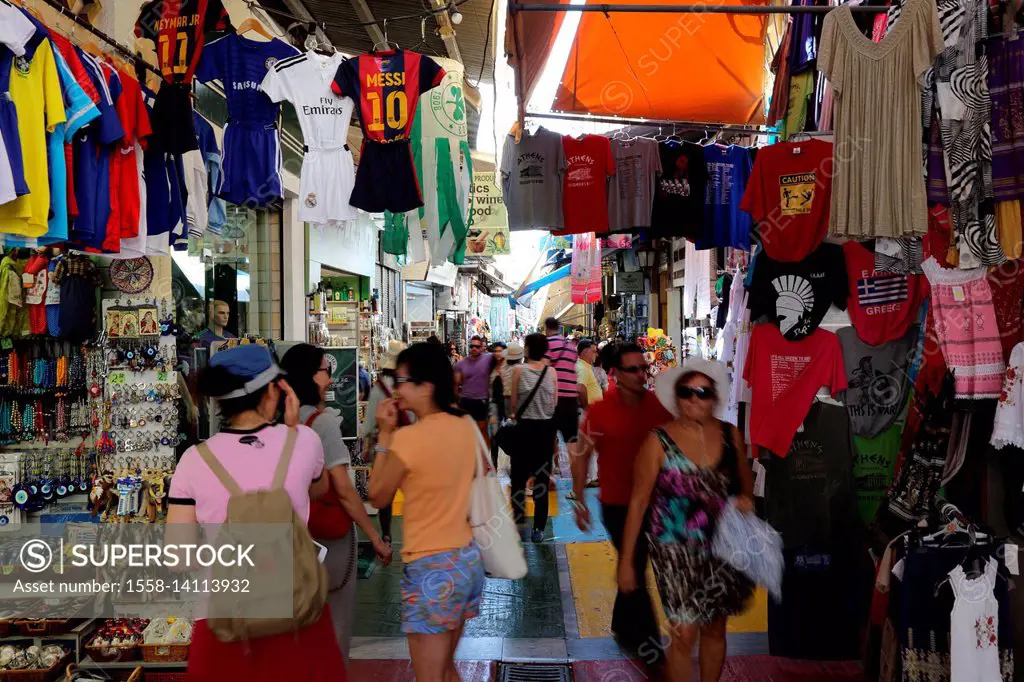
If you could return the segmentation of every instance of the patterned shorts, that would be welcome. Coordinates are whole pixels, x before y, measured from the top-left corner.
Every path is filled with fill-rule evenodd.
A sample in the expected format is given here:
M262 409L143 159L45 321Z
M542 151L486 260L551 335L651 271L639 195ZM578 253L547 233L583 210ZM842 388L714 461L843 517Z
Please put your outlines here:
M477 616L484 584L484 568L479 550L474 542L462 548L433 555L412 561L404 566L401 588L402 596L402 629L404 633L427 634L440 634L459 628L463 621Z

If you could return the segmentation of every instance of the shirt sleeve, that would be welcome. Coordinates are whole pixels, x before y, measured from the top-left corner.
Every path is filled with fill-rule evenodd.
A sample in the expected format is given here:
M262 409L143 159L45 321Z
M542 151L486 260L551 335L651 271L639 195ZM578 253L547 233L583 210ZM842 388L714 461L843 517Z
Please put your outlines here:
M324 453L324 468L329 469L339 466L348 466L351 462L351 454L341 436L341 422L338 418L323 414L313 422L312 428L319 435Z
M348 59L340 64L331 85L333 92L340 97L350 97L354 101L358 102L360 96L358 75L359 63L358 57Z
M421 94L439 85L447 73L439 64L429 57L421 56L420 67L420 79L419 86Z
M141 10L135 26L135 35L140 38L151 40L155 42L157 38L157 26L162 16L162 12L164 7L164 0L150 0L152 1L143 6Z
M277 103L290 98L287 86L276 67L269 69L260 86L260 88L273 102Z
M841 95L844 84L842 76L844 65L845 54L841 46L836 45L841 33L836 12L829 12L823 21L821 36L818 43L817 62L818 70L822 73L832 86L837 96Z
M913 63L915 76L920 83L924 74L932 66L934 59L945 49L945 43L937 10L936 2L917 3L918 11L927 13L925 17L913 17L919 20L910 28L920 34L913 37Z
M414 451L411 442L410 433L414 430L410 427L404 427L395 431L389 451L402 462L408 470L412 470L413 459L410 453Z
M36 30L32 22L11 5L0 6L0 43L10 48L14 55L19 57L24 55L26 44L34 37Z
M762 186L762 177L763 155L754 165L743 196L740 205L741 210L747 213L756 221L763 221L767 214L764 189Z
M192 447L187 450L175 468L168 493L168 503L173 504L194 506L196 503L193 479L196 463L202 459L196 447Z
M608 176L614 176L616 173L615 159L612 153L612 149L610 141L606 138L602 137L605 155L606 171Z
M48 132L53 132L57 125L67 121L63 95L55 61L49 41L44 41L37 50L33 62L41 60L43 89L45 104L46 128Z
M749 385L753 386L753 380L756 370L755 360L757 356L758 342L760 335L757 325L751 332L747 353L744 364L743 378Z
M200 60L196 69L195 78L202 83L207 83L213 80L222 80L224 71L223 57L224 57L224 39L220 39L212 41L203 48Z
M66 107L67 127L65 131L65 141L70 143L77 131L100 116L99 111L93 102L76 81L70 68L59 51L52 50L57 68Z
M832 397L836 397L848 388L847 375L840 342L837 336L834 333L828 332L829 338L831 365L830 389Z
M504 143L500 168L500 172L502 179L503 198L508 202L508 187L504 186L505 180L510 177L513 171L515 163L515 140L513 136L508 135Z
M777 294L770 283L770 270L771 264L766 256L762 254L755 263L751 265L752 271L751 281L748 290L748 308L751 313L751 321L755 321L762 316L767 315L774 317Z

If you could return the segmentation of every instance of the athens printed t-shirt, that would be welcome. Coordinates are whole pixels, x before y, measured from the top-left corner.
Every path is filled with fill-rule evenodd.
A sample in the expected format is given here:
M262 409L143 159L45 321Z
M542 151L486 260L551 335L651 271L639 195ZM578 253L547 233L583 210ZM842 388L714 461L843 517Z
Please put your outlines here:
M908 367L913 355L917 337L917 327L911 329L901 338L875 347L863 342L852 327L845 327L837 333L842 347L847 374L848 388L842 398L849 413L854 434L871 438L888 428L902 413L905 406L909 381Z
M896 461L902 441L903 428L902 424L896 424L872 438L854 436L853 476L859 514L865 524L871 523L874 519L892 479Z
M764 147L759 151L740 206L757 223L761 244L767 254L776 261L793 262L802 260L815 250L827 234L831 197L833 144L822 140L810 140L798 142L785 142Z
M848 286L845 261L842 248L838 244L825 243L801 262L781 262L771 258L765 253L759 253L752 269L748 303L752 321L764 317L777 322L786 339L795 340L806 337L817 328L832 304L844 311L847 306Z
M566 159L560 135L542 127L534 133L524 132L518 143L513 135L508 135L504 145L501 166L502 198L506 206L510 230L527 230L531 229L560 230L564 225L563 208L563 176L566 170Z
M598 135L585 135L579 139L569 136L562 137L563 148L567 167L564 178L563 198L564 228L559 234L570 234L608 231L608 179L615 174L615 163L608 138Z
M851 321L859 337L866 343L876 346L903 337L911 326L916 322L921 304L928 295L928 283L923 275L905 275L875 271L875 255L863 245L856 242L846 242L843 246L849 283L849 297L848 308Z
M777 455L786 456L794 436L807 414L819 389L823 386L829 387L834 397L848 387L841 347L837 335L819 328L801 341L787 341L776 326L769 324L758 324L752 331L743 376L752 389L750 420L750 435L751 443L765 448Z

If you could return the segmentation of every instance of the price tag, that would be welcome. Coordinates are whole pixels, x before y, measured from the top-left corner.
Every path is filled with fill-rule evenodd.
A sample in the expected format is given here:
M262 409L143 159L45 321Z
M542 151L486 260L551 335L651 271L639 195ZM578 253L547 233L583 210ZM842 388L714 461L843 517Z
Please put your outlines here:
M168 371L159 371L157 375L157 382L168 382Z
M953 297L955 302L963 302L966 300L966 296L964 287L960 285L955 285L952 287L952 291Z
M126 376L124 372L114 372L110 374L109 381L112 385L122 385L126 383Z

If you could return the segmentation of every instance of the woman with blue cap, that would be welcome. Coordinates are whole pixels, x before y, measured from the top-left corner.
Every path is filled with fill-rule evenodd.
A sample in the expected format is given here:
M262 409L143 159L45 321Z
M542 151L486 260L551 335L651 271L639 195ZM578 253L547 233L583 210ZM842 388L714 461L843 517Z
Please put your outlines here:
M217 461L244 492L269 488L292 427L297 433L283 486L298 517L308 521L310 502L326 494L329 482L324 473L324 453L319 436L311 429L299 424L299 402L295 393L283 378L284 374L266 347L254 344L223 350L213 355L207 368L199 377L199 392L216 400L223 428L204 443ZM306 682L347 680L343 658L337 642L328 605L318 622L299 631L236 642L220 642L201 617L195 624L188 665L189 682L235 679L276 681L285 676ZM175 471L169 491L168 532L177 523L176 533L184 532L182 524L216 525L225 522L230 494L195 446L185 452ZM285 405L283 425L275 422L283 396Z

